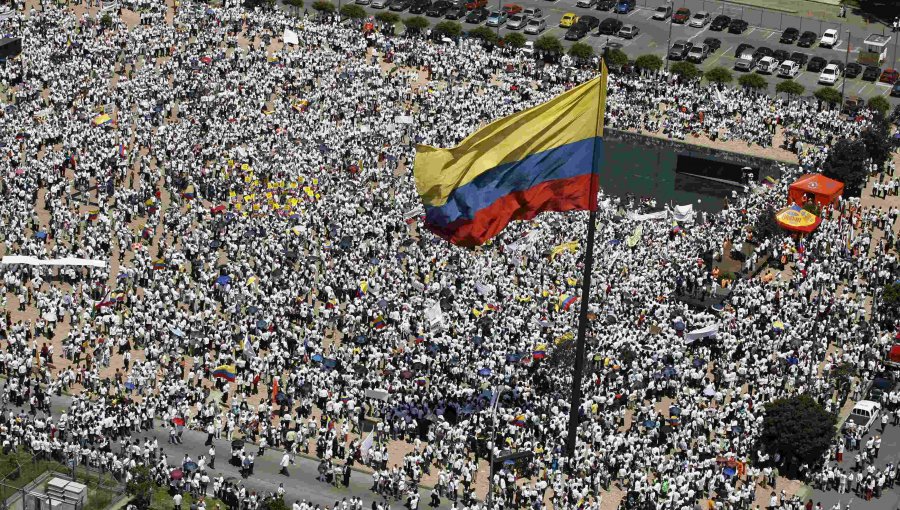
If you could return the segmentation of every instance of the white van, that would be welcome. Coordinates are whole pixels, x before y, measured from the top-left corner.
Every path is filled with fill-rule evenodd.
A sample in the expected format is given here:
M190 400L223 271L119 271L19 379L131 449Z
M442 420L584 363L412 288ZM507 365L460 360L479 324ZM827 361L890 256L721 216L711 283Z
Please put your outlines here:
M852 423L855 427L860 428L865 434L878 417L881 407L879 403L867 400L861 400L855 404L845 425L845 427Z

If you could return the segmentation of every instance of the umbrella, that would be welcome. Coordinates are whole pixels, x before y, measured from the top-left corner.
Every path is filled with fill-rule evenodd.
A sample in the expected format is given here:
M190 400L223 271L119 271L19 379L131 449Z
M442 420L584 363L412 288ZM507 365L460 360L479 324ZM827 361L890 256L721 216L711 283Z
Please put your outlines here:
M46 239L47 235L47 233L43 231L40 231L36 233L35 236L37 239Z
M728 477L733 477L736 473L736 469L733 467L725 467L723 470L723 474Z
M222 275L217 278L216 283L220 285L225 285L231 282L231 277L228 275Z
M482 368L477 371L478 375L483 376L487 376L491 375L491 370L488 368Z
M210 248L213 249L217 249L221 246L221 242L218 240L212 240L210 243Z
M332 358L327 358L323 360L323 365L327 368L332 369L336 367L337 365L337 360Z
M678 416L682 413L680 407L676 406L672 405L674 406L670 406L669 410L669 414L672 416Z
M187 462L183 465L183 469L188 472L192 472L198 470L198 466L196 462L190 461L191 462Z
M506 356L506 361L509 363L514 363L519 361L523 356L523 354L519 353L511 353Z
M258 312L259 308L255 305L250 305L247 310L249 314L255 314Z
M280 404L284 404L288 401L288 397L287 396L284 392L278 392L276 396L276 402Z
M475 335L477 336L473 336L472 340L474 344L480 346L483 341L483 338L480 336Z
M268 326L268 322L264 320L261 319L257 321L256 325L257 329L261 330L265 330Z
M363 335L359 335L354 339L354 343L358 344L359 345L365 345L367 342L367 337Z
M323 358L323 356L319 354L314 354L311 358L311 360L317 363L322 362Z
M170 327L170 332L174 334L175 336L180 337L184 337L185 333L180 329L176 327Z
M813 231L818 227L821 222L821 218L819 218L795 204L779 211L775 216L777 223L786 230L797 232L808 233Z
M680 319L676 319L673 324L674 329L677 331L682 331L686 328L684 322Z
M406 379L411 379L413 377L413 373L412 372L408 370L405 370L400 373L401 378Z
M181 480L183 476L183 473L181 469L175 469L170 472L170 475L171 479L176 480Z
M643 422L644 427L650 429L654 428L659 424L655 421L651 420L647 420Z
M693 367L698 368L706 364L706 360L699 358L694 358L692 362Z
M703 391L703 395L707 397L711 397L715 395L715 390L713 386L709 384Z
M511 466L515 464L515 460L509 459L507 461L506 459L503 463L504 466Z

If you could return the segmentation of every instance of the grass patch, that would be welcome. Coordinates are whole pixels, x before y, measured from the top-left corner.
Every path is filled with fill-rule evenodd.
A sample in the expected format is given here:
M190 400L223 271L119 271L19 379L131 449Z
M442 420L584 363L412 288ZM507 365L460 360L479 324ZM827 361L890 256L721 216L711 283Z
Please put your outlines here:
M169 495L167 487L157 487L153 493L152 501L150 506L150 510L172 510L174 506L173 497ZM217 507L223 510L227 508L223 502L211 496L207 496L203 498L207 510L213 510ZM187 492L183 492L182 508L188 509L194 501L193 496Z

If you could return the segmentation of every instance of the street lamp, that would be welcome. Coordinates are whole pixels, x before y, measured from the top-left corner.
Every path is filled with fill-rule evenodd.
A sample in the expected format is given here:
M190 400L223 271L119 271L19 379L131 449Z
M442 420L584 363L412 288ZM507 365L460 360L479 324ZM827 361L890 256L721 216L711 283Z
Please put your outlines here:
M674 2L671 0L668 2L671 7L671 11L669 17L669 28L668 33L667 44L665 50L665 70L668 71L669 65L669 55L671 42L672 26L672 20L674 16Z
M847 45L845 55L844 71L842 73L846 71L846 69L848 62L850 49L851 39L852 36L850 30L847 30L848 37L847 40ZM842 77L841 96L841 102L840 106L842 109L844 102L844 98L846 82L846 77Z

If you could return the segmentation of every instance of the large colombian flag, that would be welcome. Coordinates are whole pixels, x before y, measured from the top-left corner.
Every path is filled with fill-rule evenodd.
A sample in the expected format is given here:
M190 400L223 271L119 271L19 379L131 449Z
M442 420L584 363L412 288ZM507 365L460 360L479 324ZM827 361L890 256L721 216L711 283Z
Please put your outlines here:
M595 210L599 168L603 157L602 137L605 108L607 71L604 62L601 76L572 89L545 103L493 122L469 136L456 147L446 150L419 144L414 166L416 185L426 211L425 226L454 245L479 246L502 231L510 221L531 219L543 211Z

